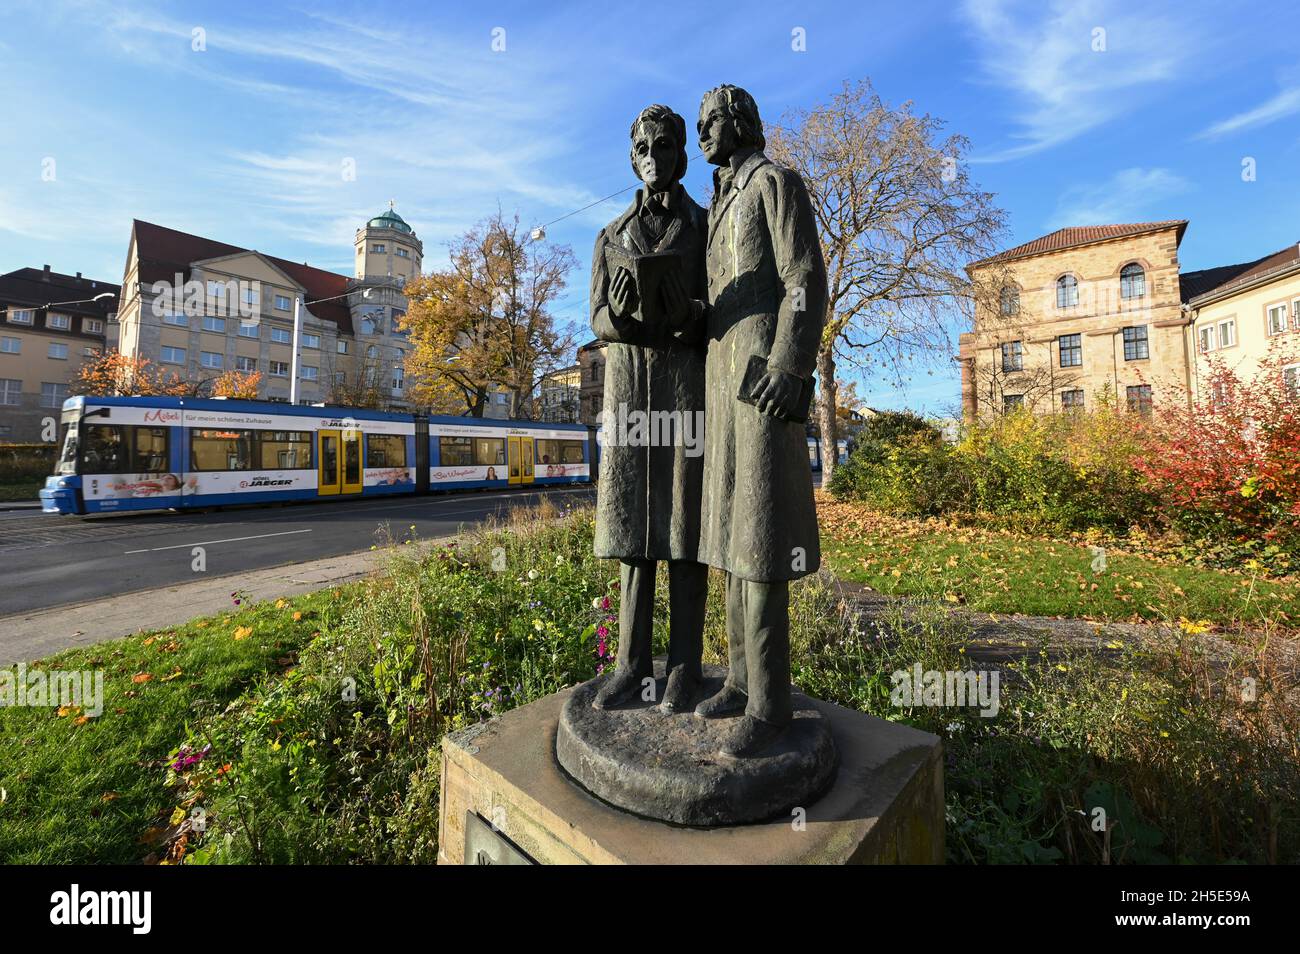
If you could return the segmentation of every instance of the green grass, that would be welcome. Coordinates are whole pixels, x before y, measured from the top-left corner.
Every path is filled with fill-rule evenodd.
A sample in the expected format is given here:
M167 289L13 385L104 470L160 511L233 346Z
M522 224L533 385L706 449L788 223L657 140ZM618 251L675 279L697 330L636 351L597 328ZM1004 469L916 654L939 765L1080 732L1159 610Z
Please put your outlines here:
M423 862L436 858L441 734L591 677L601 663L596 641L617 615L616 567L591 556L593 522L589 510L559 520L524 517L423 555L404 547L383 576L349 587L200 620L154 638L139 637L55 656L49 666L104 666L107 694L105 715L80 725L50 710L0 710L0 862L139 861L151 855L202 863ZM877 619L852 618L825 576L798 581L791 591L792 675L799 687L827 701L937 733L944 739L948 860L955 863L1246 862L1300 861L1300 717L1292 703L1296 674L1276 659L1281 633L1231 632L1232 659L1208 655L1199 636L1183 634L1166 644L1113 640L1107 652L1028 646L1006 671L996 718L967 709L895 704L890 673L920 664L927 670L983 669L967 622L933 602L891 606ZM717 662L725 651L721 577L712 575L706 629L706 659ZM869 551L908 560L932 552L897 525ZM197 764L170 772L168 763L182 744L213 750ZM195 807L205 811L206 832L185 832L183 821ZM1099 807L1114 824L1107 841L1088 824ZM1239 688L1248 676L1259 689L1248 700ZM982 538L965 543L974 553L993 544ZM1006 560L1027 542L1008 538ZM666 610L662 573L656 616Z
M1292 626L1292 617L1300 618L1300 585L1291 579L1270 580L1251 575L1179 564L1136 554L1106 551L1104 570L1093 570L1095 552L1085 545L946 525L939 522L885 517L856 504L834 504L822 499L823 556L836 575L893 596L930 596L980 612L1066 617L1110 621L1153 620L1184 617L1224 625L1273 621Z
M222 709L262 676L280 671L330 614L331 590L277 607L268 603L212 617L152 635L140 635L58 654L27 667L51 670L104 670L103 714L77 724L79 713L32 707L0 708L0 787L5 791L0 810L0 863L138 863L151 852L140 840L154 817L170 811L173 803L164 783L168 756L185 736L188 724ZM236 627L251 627L249 635L236 640Z

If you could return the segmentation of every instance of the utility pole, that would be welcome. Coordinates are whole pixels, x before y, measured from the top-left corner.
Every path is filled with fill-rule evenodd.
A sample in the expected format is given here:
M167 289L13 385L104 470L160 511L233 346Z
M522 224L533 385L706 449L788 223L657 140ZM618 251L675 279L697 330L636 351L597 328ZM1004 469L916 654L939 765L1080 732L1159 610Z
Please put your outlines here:
M293 321L292 349L290 376L290 405L297 405L298 399L299 363L300 319L301 297L296 294L294 298Z

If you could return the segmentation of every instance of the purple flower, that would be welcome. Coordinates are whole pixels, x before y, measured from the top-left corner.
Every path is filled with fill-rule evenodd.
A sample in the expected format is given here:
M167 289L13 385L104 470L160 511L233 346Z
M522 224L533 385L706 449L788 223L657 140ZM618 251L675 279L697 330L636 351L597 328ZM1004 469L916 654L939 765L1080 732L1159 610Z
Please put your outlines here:
M211 751L211 745L210 743L197 752L192 752L187 745L183 745L178 751L178 759L171 764L172 770L179 770L190 767L203 759Z

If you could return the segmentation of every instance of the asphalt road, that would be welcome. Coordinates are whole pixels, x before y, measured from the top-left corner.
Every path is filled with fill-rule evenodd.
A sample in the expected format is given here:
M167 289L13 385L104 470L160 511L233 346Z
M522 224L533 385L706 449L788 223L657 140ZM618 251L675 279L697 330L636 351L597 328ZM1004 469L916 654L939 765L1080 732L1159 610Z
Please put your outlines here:
M395 539L403 539L413 524L418 538L442 537L515 508L533 506L543 495L558 505L594 500L595 489L587 486L541 490L513 490L277 506L229 508L221 511L69 517L28 510L0 512L0 558L6 567L0 592L0 617L195 580L193 547L204 547L207 574L219 575L331 557L364 550L381 541L386 525Z

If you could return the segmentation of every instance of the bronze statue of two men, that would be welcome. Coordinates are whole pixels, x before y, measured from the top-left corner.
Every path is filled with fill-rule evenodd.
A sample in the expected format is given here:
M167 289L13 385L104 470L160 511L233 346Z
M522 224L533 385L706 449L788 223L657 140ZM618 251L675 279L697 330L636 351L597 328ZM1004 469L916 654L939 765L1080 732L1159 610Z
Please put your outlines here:
M660 707L668 715L688 713L707 719L738 717L719 753L732 758L761 757L791 722L789 582L819 569L819 539L804 424L826 307L826 275L811 203L800 175L768 160L758 106L745 90L725 84L704 95L697 126L700 148L715 170L713 202L706 214L679 185L687 166L687 133L682 117L660 104L645 108L631 127L631 160L642 186L628 209L599 233L593 253L591 328L607 347L595 555L622 561L618 667L603 683L593 704L608 709L640 699L654 669L651 652L656 564L667 560L669 587L669 674ZM709 566L725 571L729 674L720 692L699 701L707 577Z

